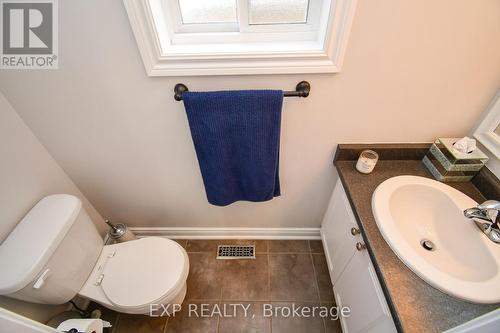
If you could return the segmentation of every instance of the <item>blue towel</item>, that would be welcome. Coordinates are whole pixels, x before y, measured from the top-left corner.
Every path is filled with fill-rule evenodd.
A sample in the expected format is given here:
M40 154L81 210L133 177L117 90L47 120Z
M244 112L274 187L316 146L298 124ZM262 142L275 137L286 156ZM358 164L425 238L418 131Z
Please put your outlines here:
M183 99L194 144L209 203L219 206L226 206L236 201L243 200L257 202L266 201L280 195L279 173L278 169L281 121L281 112L283 100L283 92L276 90L247 90L243 91L195 92L183 92Z

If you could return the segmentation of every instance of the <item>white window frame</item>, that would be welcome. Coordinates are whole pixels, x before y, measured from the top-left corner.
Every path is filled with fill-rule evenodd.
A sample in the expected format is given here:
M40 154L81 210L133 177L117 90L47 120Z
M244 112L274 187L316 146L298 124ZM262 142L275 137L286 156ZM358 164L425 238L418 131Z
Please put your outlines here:
M173 20L166 17L165 11L176 10L176 0L123 0L148 76L172 76L262 74L323 73L335 73L340 71L357 0L311 0L321 2L323 7L311 8L308 15L319 15L326 12L330 15L323 15L319 24L324 25L323 34L318 34L318 28L308 24L248 25L248 19L245 14L249 10L239 10L239 20L242 31L235 31L235 27L230 24L204 24L204 33L195 32L200 26L182 24L180 16ZM245 6L246 1L239 0L239 6ZM311 40L311 34L316 34L316 40ZM172 5L165 6L165 1L171 1ZM307 22L319 22L316 18ZM220 32L223 28L227 32Z
M237 22L231 23L223 23L191 24L187 24L183 23L181 13L180 5L178 0L162 0L163 12L169 17L173 19L173 22L170 22L169 26L169 30L171 30L171 33L197 33L204 32L202 33L211 32L233 32L238 31L239 26Z
M300 42L317 40L319 38L318 33L321 23L326 24L328 22L320 22L321 15L321 10L324 6L325 0L310 0L306 23L267 24L249 25L249 15L248 0L237 0L238 4L238 22L230 23L206 23L186 24L182 22L181 12L178 0L162 0L163 12L166 18L171 18L165 20L165 25L172 45L228 44L240 43L239 48L245 51L245 48L240 45L248 43L281 41L281 43L286 42ZM164 49L169 49L169 46L165 46Z
M321 9L325 0L309 0L308 12L306 16L306 23L289 23L257 24L252 25L249 23L250 19L249 14L249 8L248 4L250 0L238 0L238 7L240 10L238 11L240 24L243 28L243 32L259 32L280 31L285 32L308 31L314 30L317 26L321 12Z

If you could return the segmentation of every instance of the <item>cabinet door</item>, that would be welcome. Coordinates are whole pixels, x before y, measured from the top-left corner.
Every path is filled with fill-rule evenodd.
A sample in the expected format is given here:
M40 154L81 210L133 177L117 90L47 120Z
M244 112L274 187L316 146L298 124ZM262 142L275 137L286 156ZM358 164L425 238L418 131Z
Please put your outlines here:
M358 228L355 218L343 188L340 180L338 180L331 198L326 214L322 223L321 233L331 279L334 286L336 281L351 258L354 254L356 242L361 241L360 235L353 236L351 233L351 228Z
M334 293L337 305L340 307L346 306L350 308L350 317L341 317L341 324L344 333L387 333L396 332L395 326L377 277L366 250L356 251L350 261L334 286Z

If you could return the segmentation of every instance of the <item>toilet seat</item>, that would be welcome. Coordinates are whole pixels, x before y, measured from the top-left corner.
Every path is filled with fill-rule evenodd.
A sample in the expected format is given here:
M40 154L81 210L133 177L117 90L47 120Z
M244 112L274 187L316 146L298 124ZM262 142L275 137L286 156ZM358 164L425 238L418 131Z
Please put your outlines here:
M176 242L165 238L155 237L145 237L137 240L105 246L95 267L79 294L120 312L133 313L145 313L149 311L150 304L166 304L173 300L178 300L181 292L184 296L186 280L189 270L189 263L186 251Z

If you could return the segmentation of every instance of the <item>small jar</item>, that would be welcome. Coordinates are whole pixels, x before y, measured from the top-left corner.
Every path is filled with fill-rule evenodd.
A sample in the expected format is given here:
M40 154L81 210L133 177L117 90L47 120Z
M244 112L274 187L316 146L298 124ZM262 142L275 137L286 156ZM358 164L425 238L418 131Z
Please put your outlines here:
M359 157L356 165L356 169L360 172L364 174L368 174L372 172L377 162L379 157L377 153L375 151L369 150L366 150L362 151Z

